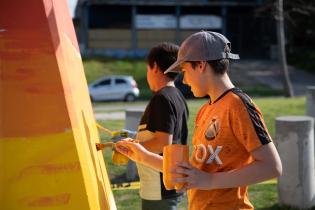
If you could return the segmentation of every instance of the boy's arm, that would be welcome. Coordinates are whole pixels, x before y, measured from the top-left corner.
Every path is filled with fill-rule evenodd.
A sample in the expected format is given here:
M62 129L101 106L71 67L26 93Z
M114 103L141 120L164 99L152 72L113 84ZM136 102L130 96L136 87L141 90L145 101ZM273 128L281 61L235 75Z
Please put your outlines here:
M140 144L146 148L148 150L155 153L162 153L163 151L164 146L166 146L172 144L173 135L165 132L156 131L153 138L146 141L140 142Z
M249 165L245 166L242 168L227 172L209 173L199 170L193 167L189 164L181 163L177 165L184 167L180 169L174 170L174 173L184 174L188 177L181 178L177 178L174 182L185 182L188 184L183 188L179 191L186 191L187 189L196 188L204 190L220 189L225 188L229 188L243 186L252 184L260 182L276 177L280 176L282 172L282 166L280 158L274 145L271 141L269 144L264 145L253 151L251 153L255 161Z

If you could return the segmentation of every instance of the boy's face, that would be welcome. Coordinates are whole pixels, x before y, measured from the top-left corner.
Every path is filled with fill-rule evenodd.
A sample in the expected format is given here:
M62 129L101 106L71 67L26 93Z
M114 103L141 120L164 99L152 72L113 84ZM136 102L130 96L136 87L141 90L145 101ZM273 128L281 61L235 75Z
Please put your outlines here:
M191 88L191 90L196 97L201 97L206 96L204 95L207 94L202 91L200 82L202 81L201 78L203 76L198 69L199 67L200 66L196 66L196 68L193 68L191 63L189 62L184 62L184 63L180 65L181 71L182 69L183 79L183 83L189 85Z

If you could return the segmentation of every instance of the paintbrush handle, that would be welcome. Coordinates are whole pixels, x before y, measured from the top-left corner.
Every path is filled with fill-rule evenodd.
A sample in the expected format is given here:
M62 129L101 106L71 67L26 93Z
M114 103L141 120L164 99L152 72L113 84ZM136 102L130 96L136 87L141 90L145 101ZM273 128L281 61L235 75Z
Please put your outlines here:
M101 130L106 132L112 136L113 134L114 133L110 130L104 127L97 123L96 122L96 126Z
M108 147L112 148L115 143L111 142L106 142L108 143L96 143L96 149L99 150L97 151L102 150Z

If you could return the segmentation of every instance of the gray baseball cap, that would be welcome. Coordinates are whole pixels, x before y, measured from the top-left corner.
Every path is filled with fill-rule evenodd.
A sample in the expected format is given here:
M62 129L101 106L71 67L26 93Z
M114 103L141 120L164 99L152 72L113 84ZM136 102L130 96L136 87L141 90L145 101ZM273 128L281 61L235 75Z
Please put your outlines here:
M219 33L210 31L202 31L193 34L186 39L184 41L180 46L176 62L171 65L164 73L173 72L179 72L180 70L179 65L187 61L206 61L217 60L226 58L227 59L239 59L239 55L230 53L231 48L231 44L229 40L223 35Z

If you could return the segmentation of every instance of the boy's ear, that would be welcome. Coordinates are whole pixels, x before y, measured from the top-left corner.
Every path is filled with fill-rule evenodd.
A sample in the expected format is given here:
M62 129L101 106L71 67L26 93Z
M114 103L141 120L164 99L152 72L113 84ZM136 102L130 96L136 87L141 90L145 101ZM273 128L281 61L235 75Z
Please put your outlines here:
M153 70L155 73L159 71L159 68L156 62L154 62L153 69Z
M201 71L199 72L204 72L205 71L207 62L205 61L200 61L198 64L198 69Z

